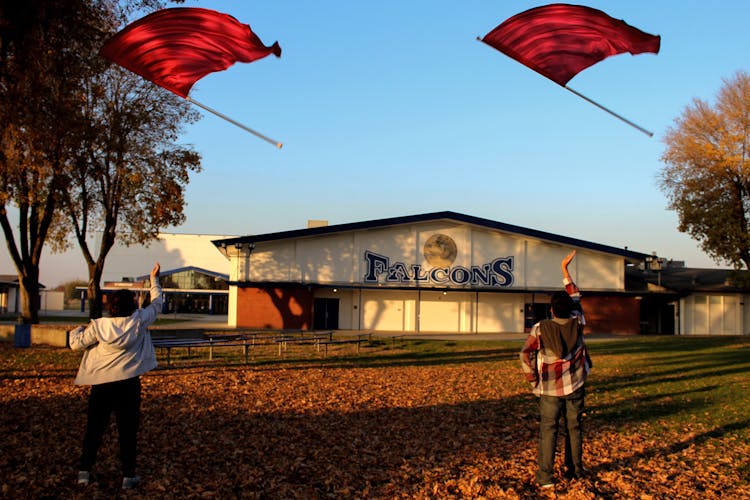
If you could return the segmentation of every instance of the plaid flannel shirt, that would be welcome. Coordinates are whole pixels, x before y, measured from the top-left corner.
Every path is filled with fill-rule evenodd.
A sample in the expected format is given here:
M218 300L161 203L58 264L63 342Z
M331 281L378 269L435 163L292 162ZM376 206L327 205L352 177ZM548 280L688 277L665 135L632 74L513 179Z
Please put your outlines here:
M553 354L546 352L541 341L541 332L539 322L533 327L521 351L520 356L525 377L532 385L534 394L560 397L568 395L582 387L591 368L591 363L582 335L576 345L562 360ZM580 299L580 292L574 283L566 280L565 285L566 291L577 303ZM572 316L578 319L581 326L585 325L585 319L582 312L575 311Z

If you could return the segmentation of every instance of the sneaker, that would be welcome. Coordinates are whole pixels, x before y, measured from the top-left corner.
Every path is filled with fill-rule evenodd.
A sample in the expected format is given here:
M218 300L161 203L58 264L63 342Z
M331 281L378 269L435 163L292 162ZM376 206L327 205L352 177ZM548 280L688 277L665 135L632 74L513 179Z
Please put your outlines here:
M129 477L124 477L122 483L122 489L132 489L138 486L138 485L141 481L141 477L136 475L137 476Z
M82 485L87 485L89 484L91 479L91 475L89 471L79 471L78 474L77 484Z

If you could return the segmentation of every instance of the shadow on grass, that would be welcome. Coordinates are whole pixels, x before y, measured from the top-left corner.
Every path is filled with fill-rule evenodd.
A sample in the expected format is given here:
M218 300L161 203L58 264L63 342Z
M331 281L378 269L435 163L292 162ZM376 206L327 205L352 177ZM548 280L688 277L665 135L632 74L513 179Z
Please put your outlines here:
M536 498L532 484L538 427L536 398L527 393L448 404L421 405L410 400L409 386L402 387L397 399L381 404L359 397L361 368L446 366L501 361L503 365L488 365L486 370L508 369L508 377L520 377L517 347L471 348L454 352L441 343L435 350L372 353L358 357L299 360L281 359L262 365L215 363L149 373L144 384L143 424L140 436L140 469L146 480L140 493L146 497L172 497L203 496L283 499L294 498L497 497L499 491L518 498ZM0 426L6 433L0 444L0 475L14 482L10 491L29 497L110 497L118 494L120 475L113 432L108 433L97 467L100 479L83 494L73 483L85 418L87 389L64 392L57 372L42 369L31 378L52 380L48 389L32 380L9 381L1 394ZM586 426L595 430L615 421L642 422L693 412L706 403L695 397L686 405L683 396L709 396L720 386L712 383L664 393L630 397L591 406ZM306 384L304 374L295 373L279 380L278 370L301 371L320 366L353 369L350 394L336 393L332 411L305 403L286 383ZM641 460L657 460L732 433L746 431L748 420L738 420L694 436L597 464L593 473L626 469L637 472ZM592 388L622 396L638 377L598 379ZM700 382L702 375L674 370L660 372L644 382L648 385L674 379ZM598 494L606 499L619 495L616 486L597 480ZM716 359L734 359L735 351L720 356ZM639 478L646 481L649 471L644 471ZM368 387L380 387L373 380ZM253 392L257 384L263 391Z
M650 421L682 413L687 413L707 407L706 403L696 398L699 396L710 397L711 393L720 386L714 385L689 390L663 393L645 396L636 396L619 400L614 403L591 405L587 403L587 411L594 419L610 423L620 423L638 421Z
M619 458L613 461L605 461L589 469L589 473L598 474L605 471L618 470L636 471L642 467L644 463L650 463L666 460L671 456L692 448L699 447L712 440L717 440L738 433L746 435L750 426L750 418L725 424L676 442L667 443L663 446L655 446L648 448L643 451ZM593 489L595 493L605 498L619 497L622 493L616 486L599 481ZM738 469L740 479L746 483L750 480L750 463L746 461ZM725 493L732 495L733 488L738 485L726 484ZM658 482L671 481L674 477L667 477ZM698 491L693 491L694 494L698 495ZM672 475L679 474L672 471ZM700 489L700 483L696 486Z
M686 353L733 346L750 348L750 337L744 336L637 336L626 339L622 339L616 342L598 342L589 344L589 348L592 353L606 355L612 355L635 354L652 356L653 354Z
M164 355L159 357L161 368L173 369L202 367L214 367L218 364L229 366L242 366L267 368L278 366L287 369L305 369L315 366L326 368L338 368L349 367L372 368L422 366L433 366L517 360L519 349L515 346L500 346L496 348L466 348L454 349L455 344L436 341L430 344L440 350L416 350L412 347L391 347L380 345L363 345L360 355L350 351L343 353L334 352L326 357L316 352L312 346L305 347L295 353L279 356L268 350L261 352L250 349L248 363L244 362L244 355L236 353L214 353L214 360L209 360L206 353L201 354L195 347L191 356L186 356L186 350L175 350L171 357L171 366L167 367Z
M605 377L595 377L597 388L603 391L616 391L632 387L644 388L648 391L656 391L671 384L693 385L702 386L720 378L743 374L750 371L750 342L743 339L715 339L715 342L709 342L704 339L676 339L672 344L668 343L668 349L649 350L650 343L643 344L638 352L638 358L630 358L627 367L621 367L616 375ZM592 349L595 370L598 366L596 354L621 355L621 345L610 344L600 349Z
M535 452L527 446L534 438L537 423L533 418L519 419L518 409L529 405L528 396L465 403L412 407L393 407L352 411L259 410L254 400L246 400L240 394L215 393L209 400L190 392L162 392L153 386L144 388L141 430L139 436L139 470L145 480L139 492L145 498L203 496L230 498L388 498L416 494L431 483L446 488L442 494L461 494L445 482L462 480L468 483L470 477L481 474L474 484L478 491L489 488L534 492L526 467ZM75 486L76 465L85 424L86 390L81 389L75 396L27 397L4 406L0 424L12 437L1 444L0 472L20 498L45 498L53 492L55 498L110 498L118 495L121 478L114 425L106 435L94 471L98 480L83 491ZM522 492L520 498L534 498Z

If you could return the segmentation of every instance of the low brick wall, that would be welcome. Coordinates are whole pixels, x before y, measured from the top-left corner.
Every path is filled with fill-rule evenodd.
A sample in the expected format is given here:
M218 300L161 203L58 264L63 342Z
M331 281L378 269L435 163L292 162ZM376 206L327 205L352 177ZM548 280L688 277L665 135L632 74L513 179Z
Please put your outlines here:
M53 325L47 324L41 324L37 325L31 325L31 345L48 345L58 347L68 347L68 342L67 331L75 327L77 325L67 325L57 324ZM14 342L15 336L15 324L2 324L0 327L0 341L9 342Z

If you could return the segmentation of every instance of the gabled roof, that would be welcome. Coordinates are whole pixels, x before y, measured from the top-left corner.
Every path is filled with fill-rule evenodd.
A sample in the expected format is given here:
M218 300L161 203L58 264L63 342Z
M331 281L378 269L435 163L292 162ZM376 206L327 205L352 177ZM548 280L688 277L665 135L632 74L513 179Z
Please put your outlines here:
M226 255L226 248L238 244L246 244L300 238L305 238L351 231L390 227L400 225L443 220L447 220L474 225L485 228L520 235L573 247L582 248L617 255L634 262L641 262L651 255L555 234L454 212L448 211L442 211L417 215L380 219L361 222L341 224L287 231L222 239L211 241Z
M169 270L164 270L160 271L160 276L170 276L170 275L182 272L191 271L227 281L229 280L229 276L226 274L216 272L193 266L188 266ZM138 281L146 280L151 275L145 275L134 278Z

